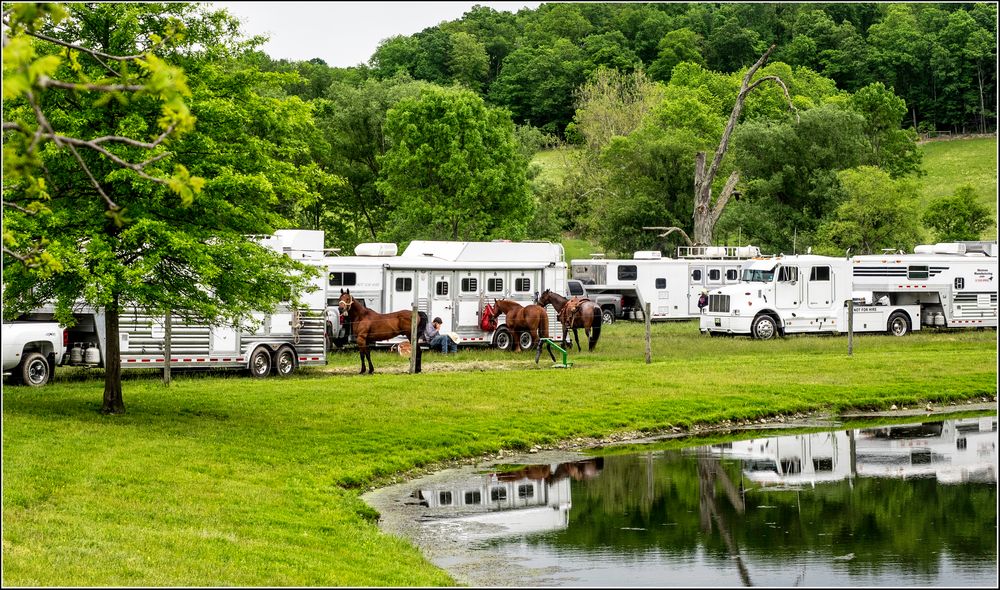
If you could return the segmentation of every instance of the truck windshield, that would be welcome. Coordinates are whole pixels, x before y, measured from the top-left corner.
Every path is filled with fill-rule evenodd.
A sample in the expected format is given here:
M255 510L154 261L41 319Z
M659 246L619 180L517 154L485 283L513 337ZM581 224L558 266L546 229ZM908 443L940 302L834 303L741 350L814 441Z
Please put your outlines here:
M774 269L767 270L761 269L747 268L743 270L741 280L747 282L771 282L774 277Z

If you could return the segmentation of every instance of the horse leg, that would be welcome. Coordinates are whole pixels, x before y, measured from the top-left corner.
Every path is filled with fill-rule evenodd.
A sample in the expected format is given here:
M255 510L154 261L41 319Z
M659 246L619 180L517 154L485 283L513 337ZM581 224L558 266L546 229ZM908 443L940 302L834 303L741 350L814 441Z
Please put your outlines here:
M580 344L580 341L578 335L578 329L574 324L573 328L574 340L578 348L578 352L582 351Z
M359 346L359 352L361 364L360 374L364 374L366 368L365 363L365 359L366 347L362 346Z
M365 355L367 360L368 366L368 373L373 375L374 371L374 367L371 358L371 352L370 348L368 348Z

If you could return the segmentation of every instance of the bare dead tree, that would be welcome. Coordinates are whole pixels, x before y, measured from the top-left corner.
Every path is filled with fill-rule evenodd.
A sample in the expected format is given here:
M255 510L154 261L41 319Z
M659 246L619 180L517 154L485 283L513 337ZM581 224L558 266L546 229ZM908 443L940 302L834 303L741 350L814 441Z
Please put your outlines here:
M773 81L781 88L791 110L798 120L798 113L793 104L786 85L778 76L773 75L763 76L750 83L754 75L767 60L777 45L772 45L745 74L733 108L719 144L710 165L706 171L706 152L698 152L695 159L693 231L693 241L680 228L652 227L643 229L670 230L660 235L664 237L674 230L679 231L688 241L689 245L697 245L706 246L712 243L714 228L723 211L733 194L740 177L738 171L732 172L713 204L712 186L729 146L730 137L742 111L747 95L766 81Z

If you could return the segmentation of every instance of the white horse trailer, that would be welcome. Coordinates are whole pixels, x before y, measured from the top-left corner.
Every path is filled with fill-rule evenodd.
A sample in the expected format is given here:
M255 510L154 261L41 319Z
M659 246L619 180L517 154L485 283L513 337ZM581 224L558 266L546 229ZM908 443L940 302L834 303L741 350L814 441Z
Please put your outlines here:
M886 299L891 304L920 306L920 324L926 326L957 328L976 327L997 327L997 244L993 242L957 242L917 246L913 254L860 255L853 257L854 290L870 293L873 300Z
M709 247L678 247L677 258L664 258L660 251L636 251L631 259L575 259L571 261L572 278L584 283L589 294L614 293L622 295L626 319L642 319L642 303L650 303L652 321L696 318L700 313L697 303L701 290L738 283L741 268L747 259L760 254L758 247L713 246Z
M802 333L839 333L848 331L848 314L853 310L853 330L857 332L886 332L899 336L920 328L920 305L879 301L850 308L846 305L856 297L853 270L853 260L813 255L793 255L752 259L743 267L740 283L710 290L708 306L700 318L700 330L711 335L727 334L748 335L758 339L769 339L781 334Z
M264 377L270 374L287 376L301 366L326 364L325 341L325 276L314 279L309 291L302 294L300 307L281 304L271 313L253 313L250 325L212 325L202 321L172 315L170 323L170 364L173 369L213 368L218 369L248 369L253 377ZM119 312L119 344L122 369L163 368L165 363L166 317L147 313L135 307L126 306ZM67 329L67 350L57 362L62 366L106 367L107 336L104 310L81 304L74 309L75 324ZM323 258L323 231L280 230L271 236L251 236L263 245L306 263ZM54 321L55 306L50 304L34 310L18 320L28 321Z
M430 318L442 318L441 333L455 332L461 346L480 345L507 348L512 342L501 315L496 330L482 328L482 313L486 305L503 298L525 305L532 304L546 288L563 293L567 287L567 269L561 245L547 242L510 242L412 241L401 255L396 255L395 244L361 244L355 250L355 256L331 256L323 260L327 275L328 327L332 342L340 347L352 339L347 327L342 325L337 306L340 290L348 290L369 308L380 313L411 309L414 304ZM547 308L549 319L549 336L561 339L561 329L554 310ZM522 347L531 348L530 335L522 335ZM398 337L381 344L394 344L406 338Z

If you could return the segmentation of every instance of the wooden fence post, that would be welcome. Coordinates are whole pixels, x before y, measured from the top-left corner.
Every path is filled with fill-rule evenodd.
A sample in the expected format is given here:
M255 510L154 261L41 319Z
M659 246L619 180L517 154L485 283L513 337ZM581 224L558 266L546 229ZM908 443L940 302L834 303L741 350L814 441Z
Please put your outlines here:
M412 374L417 373L419 369L417 359L418 355L420 354L418 338L418 328L419 316L417 304L415 301L412 306L411 323L411 336L410 340L411 348L409 372Z
M848 315L847 319L848 327L848 356L853 356L853 310L854 304L853 298L848 301Z
M644 311L645 333L645 354L646 364L651 364L651 303L646 302Z

